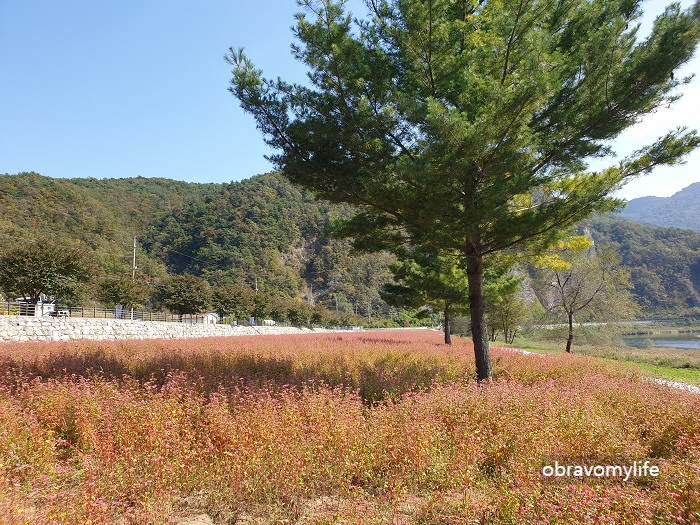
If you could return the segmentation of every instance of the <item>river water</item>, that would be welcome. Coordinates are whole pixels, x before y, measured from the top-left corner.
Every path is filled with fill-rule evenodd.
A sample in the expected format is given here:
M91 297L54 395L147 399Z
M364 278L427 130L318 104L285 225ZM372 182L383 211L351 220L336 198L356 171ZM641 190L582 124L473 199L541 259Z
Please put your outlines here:
M648 347L651 340L654 347L661 347L685 349L696 350L700 350L700 334L695 334L689 333L687 334L656 334L650 335L628 336L623 337L624 342L629 345L635 347Z

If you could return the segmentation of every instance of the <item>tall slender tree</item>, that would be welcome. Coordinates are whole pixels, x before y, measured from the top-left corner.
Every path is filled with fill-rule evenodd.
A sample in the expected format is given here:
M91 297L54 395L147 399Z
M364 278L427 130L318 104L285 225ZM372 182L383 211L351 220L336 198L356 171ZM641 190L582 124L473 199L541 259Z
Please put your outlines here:
M597 210L608 210L621 204L608 196L628 180L663 164L675 164L699 144L696 133L675 129L623 159L614 161L614 138L645 115L679 97L678 88L690 80L673 73L692 56L700 37L698 3L685 12L675 3L656 19L650 36L638 42L637 31L643 3L635 0L573 0L548 2L541 0L367 0L368 17L354 21L342 0L300 0L306 11L297 16L292 54L308 67L308 83L301 85L266 79L241 50L232 49L227 59L234 66L231 91L256 120L269 145L277 151L270 157L287 177L332 201L352 203L360 210L347 226L359 244L374 248L390 242L460 251L468 274L470 309L477 373L481 380L491 379L491 365L484 302L484 259L491 254L532 243L548 245L565 229ZM588 165L590 159L610 160L609 167L595 172Z

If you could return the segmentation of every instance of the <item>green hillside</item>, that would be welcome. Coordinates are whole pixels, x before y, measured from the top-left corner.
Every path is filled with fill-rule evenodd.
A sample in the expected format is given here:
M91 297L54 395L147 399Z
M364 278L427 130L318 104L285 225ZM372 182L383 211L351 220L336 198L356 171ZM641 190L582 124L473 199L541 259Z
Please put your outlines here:
M388 254L353 255L347 242L328 238L324 233L332 217L347 217L352 209L319 201L278 174L267 174L228 184L196 184L164 179L52 179L31 172L14 175L0 175L0 244L46 236L81 246L97 264L100 274L95 280L131 276L133 236L138 237L137 278L152 283L167 274L191 273L206 278L212 285L237 284L258 288L275 296L301 299L348 312L381 315L389 311L377 291L390 278ZM598 244L615 246L632 275L635 295L645 315L679 314L700 306L700 232L651 226L610 217L588 221L594 239Z
M622 257L623 265L630 269L633 286L633 292L642 309L643 314L669 314L680 313L688 309L700 307L700 234L693 231L652 226L617 218L597 218L590 223L594 240L599 244L613 246Z
M352 255L348 242L328 239L324 232L332 216L347 216L351 209L318 201L277 174L267 174L228 184L196 184L164 179L53 179L33 173L0 176L0 239L5 243L19 239L46 236L83 246L97 263L103 278L131 276L133 236L138 238L137 273L139 279L150 281L167 273L189 273L204 277L212 284L243 284L261 289L273 295L309 300L336 309L374 314L386 313L388 307L379 299L378 289L389 277L387 256Z

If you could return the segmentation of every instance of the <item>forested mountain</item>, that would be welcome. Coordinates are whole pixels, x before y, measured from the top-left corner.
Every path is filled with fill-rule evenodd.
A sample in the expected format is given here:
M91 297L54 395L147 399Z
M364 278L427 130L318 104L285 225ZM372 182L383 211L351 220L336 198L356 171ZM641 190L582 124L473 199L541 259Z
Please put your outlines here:
M688 229L700 232L700 182L687 187L670 197L644 197L630 200L622 213L623 218L630 220L658 226Z
M0 243L44 235L82 246L97 263L104 278L131 276L133 236L138 240L137 277L150 281L167 273L189 273L204 277L212 284L245 284L275 295L297 297L347 311L382 313L387 308L378 295L379 286L390 278L387 255L362 256L350 254L349 242L328 239L323 233L332 217L348 216L350 209L318 201L277 174L268 174L229 184L196 184L163 179L53 179L33 173L0 176Z
M227 184L196 184L163 179L53 179L30 172L17 175L0 175L0 244L43 235L81 246L97 264L101 278L131 277L133 236L138 239L137 279L153 283L166 274L190 273L204 277L212 284L245 284L280 296L296 298L348 312L380 314L388 310L377 293L382 284L390 279L389 255L353 255L348 242L330 239L323 232L334 217L347 217L353 210L319 201L275 173ZM588 222L596 244L615 246L632 275L635 295L645 314L677 312L700 306L700 233L646 225L612 217L594 219Z
M686 309L700 306L700 233L676 228L667 228L652 226L613 217L593 219L590 223L593 239L598 244L611 246L620 254L624 266L630 270L634 294L644 313L677 313Z
M311 195L293 186L279 174L269 174L238 182L217 185L202 195L185 203L177 213L165 212L159 214L143 235L144 246L158 259L164 261L172 273L186 272L206 277L212 284L255 283L273 293L305 298L335 308L336 300L342 309L366 312L367 308L376 308L381 302L378 293L379 285L389 279L388 256L353 256L350 252L349 243L330 239L323 233L332 217L348 216L351 209L315 200Z

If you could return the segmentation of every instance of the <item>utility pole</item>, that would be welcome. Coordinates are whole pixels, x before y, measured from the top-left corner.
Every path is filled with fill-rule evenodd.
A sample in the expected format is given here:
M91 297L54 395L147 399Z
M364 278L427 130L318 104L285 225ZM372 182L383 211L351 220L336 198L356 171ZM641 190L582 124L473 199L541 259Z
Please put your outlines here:
M133 249L132 272L132 283L136 282L135 281L135 273L137 268L136 261L137 236L134 236L133 241ZM130 311L130 317L132 321L134 318L134 308L132 303Z
M133 252L132 273L132 282L136 281L135 280L135 273L137 268L136 261L136 260L137 239L135 235L133 241Z

